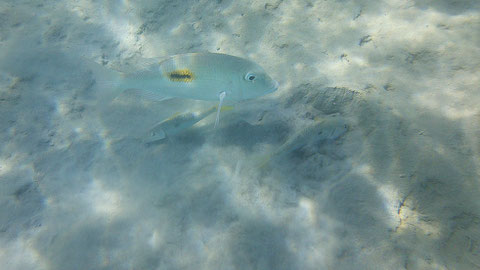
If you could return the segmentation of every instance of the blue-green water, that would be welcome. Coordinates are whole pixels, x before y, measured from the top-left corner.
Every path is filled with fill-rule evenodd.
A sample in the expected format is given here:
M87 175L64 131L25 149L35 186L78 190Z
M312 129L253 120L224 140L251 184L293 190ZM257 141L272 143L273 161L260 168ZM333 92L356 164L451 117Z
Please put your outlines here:
M480 269L480 86L480 5L478 1L279 1L0 1L0 269L409 269ZM163 140L145 143L153 126L177 113L202 112L219 103L177 98L160 102L126 94L102 82L113 68L143 69L140 59L206 51L228 54L252 60L262 66L281 85L276 92L237 104L221 113L219 126L214 129L215 113Z

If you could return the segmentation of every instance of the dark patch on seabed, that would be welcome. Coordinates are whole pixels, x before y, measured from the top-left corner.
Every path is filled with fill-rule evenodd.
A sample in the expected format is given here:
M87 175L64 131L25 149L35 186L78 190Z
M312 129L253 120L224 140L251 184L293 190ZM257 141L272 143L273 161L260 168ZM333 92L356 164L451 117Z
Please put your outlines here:
M24 230L42 226L42 211L44 208L44 198L37 184L28 174L18 173L13 173L11 174L3 175L0 179L0 186L2 193L7 192L8 196L2 199L0 207L0 235L4 236L8 239L13 239Z
M292 107L295 104L300 104L311 105L313 108L326 115L338 113L347 113L356 108L354 106L359 100L359 93L349 88L341 87L322 87L322 85L306 83L298 86L294 94L288 98L285 103L286 108Z

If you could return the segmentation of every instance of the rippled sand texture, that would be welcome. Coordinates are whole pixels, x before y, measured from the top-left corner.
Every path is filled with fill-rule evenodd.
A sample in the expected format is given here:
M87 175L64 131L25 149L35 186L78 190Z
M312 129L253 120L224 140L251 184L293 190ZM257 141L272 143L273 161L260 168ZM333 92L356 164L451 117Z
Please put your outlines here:
M0 263L2 269L422 269L480 269L480 46L480 2L474 0L360 1L36 1L0 1ZM281 85L277 93L236 105L234 110L221 115L219 129L213 129L214 116L164 143L144 144L141 136L155 124L177 112L209 109L214 103L187 100L155 101L116 97L116 91L98 83L105 74L91 63L96 62L108 68L119 66L139 67L138 57L153 57L200 51L220 52L252 59L265 68ZM331 117L346 125L347 132L324 135L329 130L311 126Z

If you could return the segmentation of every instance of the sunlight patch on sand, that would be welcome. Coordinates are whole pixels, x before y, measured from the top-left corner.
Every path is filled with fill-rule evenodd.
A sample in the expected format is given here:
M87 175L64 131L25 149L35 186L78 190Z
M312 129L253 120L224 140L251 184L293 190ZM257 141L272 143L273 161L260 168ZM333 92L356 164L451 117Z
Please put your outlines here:
M14 165L10 158L6 158L2 157L0 160L0 176L4 175L11 171L14 167Z
M307 222L310 226L314 226L316 221L316 211L314 202L308 198L302 197L299 201L299 213L302 219L303 220L307 221Z
M98 179L94 179L89 186L88 190L86 194L86 200L90 202L90 205L96 215L105 216L109 218L119 215L122 211L122 200L120 194L114 191L106 189L106 188Z
M365 164L361 164L355 169L355 173L362 176L371 184L377 188L378 193L382 199L384 208L389 215L386 217L382 217L386 223L387 221L389 226L391 228L397 227L400 221L398 215L398 202L402 199L399 193L393 185L386 183L380 183L375 177L375 171L373 167L369 164Z
M13 241L4 242L0 242L0 261L5 264L2 265L2 270L4 266L6 269L48 269L46 264L42 262L42 258L33 246L33 238L28 238L20 237Z

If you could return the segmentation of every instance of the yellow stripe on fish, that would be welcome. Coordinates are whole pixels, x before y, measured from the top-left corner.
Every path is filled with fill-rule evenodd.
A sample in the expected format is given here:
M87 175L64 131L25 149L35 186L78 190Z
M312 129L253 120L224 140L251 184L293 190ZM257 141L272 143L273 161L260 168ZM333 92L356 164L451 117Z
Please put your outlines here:
M175 70L171 72L167 72L166 75L167 79L168 77L170 81L179 82L192 82L195 78L195 77L192 71L188 69L182 69L178 70Z

